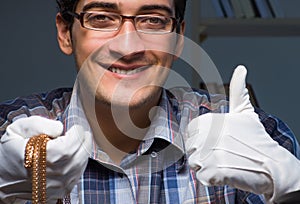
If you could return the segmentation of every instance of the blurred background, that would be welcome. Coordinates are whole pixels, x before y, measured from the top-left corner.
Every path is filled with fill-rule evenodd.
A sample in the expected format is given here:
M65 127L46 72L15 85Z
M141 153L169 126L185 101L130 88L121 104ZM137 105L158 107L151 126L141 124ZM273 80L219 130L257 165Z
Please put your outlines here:
M279 37L269 36L250 36L246 37L234 36L208 36L200 43L198 31L199 31L198 20L200 14L210 15L207 3L195 10L195 0L188 0L188 6L186 16L187 25L186 36L196 42L206 51L217 67L222 78L225 83L229 82L233 69L239 64L245 64L248 69L248 81L252 86L259 104L262 109L277 116L287 123L300 140L300 130L299 119L300 112L299 103L300 99L297 81L299 81L300 71L300 36L283 36ZM57 11L55 1L28 0L19 2L9 1L3 1L1 5L0 22L0 94L0 102L36 92L42 92L60 87L71 87L76 77L75 67L72 56L66 56L59 49L56 39L55 16ZM300 18L300 0L281 0L281 4L286 16L290 18ZM183 67L187 65L181 61L177 61L174 68L197 88L200 82L196 81L192 72ZM199 12L195 16L195 11Z

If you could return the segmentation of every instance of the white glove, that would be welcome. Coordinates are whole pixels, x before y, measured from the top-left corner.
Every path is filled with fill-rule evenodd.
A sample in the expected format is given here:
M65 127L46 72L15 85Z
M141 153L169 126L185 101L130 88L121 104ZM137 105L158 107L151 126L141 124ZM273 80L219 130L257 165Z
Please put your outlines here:
M47 143L47 203L56 203L57 199L61 198L65 195L70 192L84 171L89 157L88 150L91 146L91 137L78 126L74 126L66 132L65 136L60 136L63 131L63 126L61 122L48 119L37 116L33 116L26 118L22 118L17 120L7 127L6 132L1 138L0 149L0 203L13 203L17 199L31 200L31 176L29 171L24 166L24 156L26 144L30 137L42 134L46 134L54 138Z
M281 196L289 192L295 191L300 189L300 181L299 177L300 167L300 161L287 150L282 147L268 135L263 126L260 122L259 118L250 102L248 92L245 81L247 71L244 66L238 66L233 74L230 85L229 108L229 113L210 113L202 115L192 120L188 127L187 134L186 149L190 154L189 159L189 164L196 172L197 179L205 185L227 185L244 190L264 195L268 202L273 202Z

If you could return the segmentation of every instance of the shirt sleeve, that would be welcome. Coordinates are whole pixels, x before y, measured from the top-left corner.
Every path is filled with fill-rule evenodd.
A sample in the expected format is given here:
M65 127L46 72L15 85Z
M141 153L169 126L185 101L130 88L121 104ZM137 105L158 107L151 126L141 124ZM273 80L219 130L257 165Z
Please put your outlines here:
M72 88L61 88L57 89L44 93L38 93L23 97L19 97L13 100L11 100L0 103L0 139L5 132L7 127L7 126L17 119L19 118L32 116L33 115L38 115L46 118L53 119L59 119L64 113L64 111L69 103L70 97L72 93Z
M275 116L268 114L260 109L256 109L257 114L258 114L261 121L267 132L272 138L274 140L278 142L278 143L289 151L299 159L300 159L300 152L299 143L296 138L292 131L288 126L288 125L281 120Z

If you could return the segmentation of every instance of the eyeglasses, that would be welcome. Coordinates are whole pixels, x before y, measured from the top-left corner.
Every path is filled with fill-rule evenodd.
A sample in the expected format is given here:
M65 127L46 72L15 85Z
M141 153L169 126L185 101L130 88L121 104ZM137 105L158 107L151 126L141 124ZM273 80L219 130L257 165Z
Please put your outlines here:
M150 34L164 34L168 33L173 32L177 24L177 20L173 17L169 17L156 15L146 15L128 16L120 15L115 13L105 12L98 12L94 11L82 12L80 14L68 11L68 14L76 18L80 21L82 27L92 30L107 32L110 32L119 30L122 24L125 19L129 19L133 21L135 28L138 32Z

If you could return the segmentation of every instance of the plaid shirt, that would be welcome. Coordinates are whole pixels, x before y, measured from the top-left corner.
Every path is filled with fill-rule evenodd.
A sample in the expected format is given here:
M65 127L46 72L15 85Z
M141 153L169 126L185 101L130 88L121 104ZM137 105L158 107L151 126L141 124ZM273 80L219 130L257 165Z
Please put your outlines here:
M150 203L168 203L173 204L180 203L251 203L256 204L265 203L263 196L247 192L227 186L217 186L207 187L198 182L193 171L188 167L184 146L184 131L191 119L208 112L228 112L228 101L217 95L209 96L206 92L177 88L172 90L164 90L159 107L158 113L152 122L149 130L137 151L126 156L119 166L115 165L106 154L94 143L93 152L90 158L86 169L80 180L71 193L71 203L97 204L114 203L139 203L143 204ZM30 96L20 98L0 104L0 136L4 133L7 126L18 118L38 115L48 118L63 121L66 132L73 124L78 122L89 128L88 124L75 91L72 96L72 89L58 89L44 94L34 94ZM277 118L260 110L256 109L263 124L271 137L295 155L300 158L299 146L294 136L287 126Z

